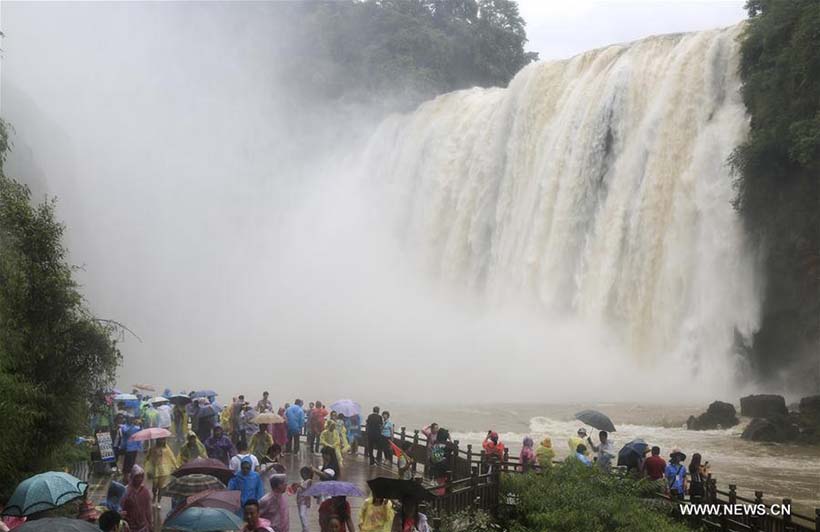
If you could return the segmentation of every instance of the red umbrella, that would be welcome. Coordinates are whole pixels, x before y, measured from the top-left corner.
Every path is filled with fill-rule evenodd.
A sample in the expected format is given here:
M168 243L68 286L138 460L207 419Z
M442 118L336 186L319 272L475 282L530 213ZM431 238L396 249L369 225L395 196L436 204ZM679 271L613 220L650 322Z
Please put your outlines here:
M227 467L224 463L219 460L210 458L196 458L183 465L171 474L178 477L194 474L200 474L211 475L217 478L225 484L234 476L234 471Z
M179 507L166 517L167 520L191 507L221 508L232 512L236 512L241 508L240 497L240 491L232 490L208 490L188 497L185 503Z
M159 439L171 437L172 433L168 429L154 427L141 430L132 435L129 439L131 441L142 441Z

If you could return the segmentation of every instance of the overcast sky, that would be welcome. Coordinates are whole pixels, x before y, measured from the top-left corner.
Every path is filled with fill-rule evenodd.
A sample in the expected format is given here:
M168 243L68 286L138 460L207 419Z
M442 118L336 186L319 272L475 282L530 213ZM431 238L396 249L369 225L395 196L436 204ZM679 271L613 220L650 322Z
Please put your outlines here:
M690 1L640 0L625 1L615 0L518 0L520 11L526 22L529 41L528 50L539 52L541 59L560 59L572 56L584 51L620 42L627 42L657 34L697 31L733 25L746 18L743 0L712 0Z

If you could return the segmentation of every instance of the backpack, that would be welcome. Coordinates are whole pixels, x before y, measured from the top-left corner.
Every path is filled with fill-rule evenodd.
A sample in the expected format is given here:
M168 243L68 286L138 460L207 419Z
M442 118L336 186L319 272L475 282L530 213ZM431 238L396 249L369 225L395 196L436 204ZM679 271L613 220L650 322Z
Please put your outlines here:
M436 464L442 463L446 457L446 446L441 444L437 444L432 447L431 454L431 463Z

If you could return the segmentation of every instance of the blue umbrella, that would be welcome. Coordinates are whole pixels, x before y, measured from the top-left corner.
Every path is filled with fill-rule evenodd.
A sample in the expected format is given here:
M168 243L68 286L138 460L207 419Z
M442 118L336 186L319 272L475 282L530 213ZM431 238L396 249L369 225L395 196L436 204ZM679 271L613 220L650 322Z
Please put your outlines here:
M30 477L19 484L3 510L3 515L16 516L27 516L39 512L55 508L80 497L85 493L88 487L87 483L69 474L61 472L47 472Z
M203 398L214 397L218 395L215 391L211 390L200 390L202 391L197 391L193 393L192 398Z
M303 492L303 496L321 496L328 497L341 496L364 497L365 493L356 486L348 482L334 481L323 481L312 484L312 486Z
M639 460L650 446L642 439L636 439L629 442L622 447L618 454L618 466L622 465L630 467L637 467Z
M344 415L348 417L361 414L361 406L357 403L349 399L342 399L333 403L329 406L330 410L335 411Z
M220 508L196 507L190 507L163 524L163 529L176 530L190 532L201 532L235 530L240 530L244 525L243 521L233 513L227 510Z

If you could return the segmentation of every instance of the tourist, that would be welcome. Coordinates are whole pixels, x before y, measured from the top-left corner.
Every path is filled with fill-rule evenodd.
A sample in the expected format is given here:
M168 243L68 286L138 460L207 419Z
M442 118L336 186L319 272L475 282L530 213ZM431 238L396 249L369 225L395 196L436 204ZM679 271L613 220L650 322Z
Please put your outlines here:
M577 436L570 437L568 441L569 446L571 453L575 453L578 445L584 445L585 449L586 449L585 443L588 438L586 429L582 427L577 430ZM585 456L589 457L588 450Z
M145 470L152 486L152 501L159 506L160 498L160 492L167 483L172 473L177 469L178 465L177 460L173 452L167 445L165 438L160 438L147 454L144 465Z
M177 445L180 446L184 445L186 438L186 434L189 434L188 429L188 416L184 407L179 404L175 404L171 415L172 419L171 431L174 435Z
M252 465L252 470L256 472L259 468L259 459L248 451L248 446L243 442L241 440L237 446L237 452L230 460L229 465L230 469L236 473L240 471L242 461L246 458L250 458Z
M257 501L264 496L264 487L261 477L257 472L253 470L253 462L251 456L246 456L241 462L240 469L230 480L227 486L227 490L236 490L240 491L240 501L243 507L247 501L255 499Z
M126 424L121 427L121 432L122 436L120 450L124 456L123 463L123 477L125 485L129 483L129 476L132 469L136 462L137 455L142 449L142 442L130 440L132 436L141 430L140 421L134 416L129 416Z
M129 529L127 524L118 511L111 510L107 510L100 515L97 522L99 529L104 532L127 532Z
M551 468L553 464L553 460L555 459L555 452L552 446L551 437L545 437L541 442L535 452L538 464L542 469Z
M505 457L505 447L503 443L499 442L499 437L497 433L491 430L488 432L482 445L485 452L486 465L485 472L492 472L494 465L504 461Z
M197 422L197 428L195 430L200 440L203 441L207 440L211 435L215 427L219 425L217 422L218 420L217 413L215 409L208 399L204 398L200 398L198 405L198 410L195 418Z
M396 512L390 532L431 532L426 515L418 511L418 501L413 498L406 497L401 499L400 509Z
M522 444L522 448L519 455L519 459L521 471L527 473L536 463L536 457L534 449L534 441L530 436L526 436L523 440Z
M345 496L334 496L321 503L318 510L320 527L322 531L328 530L330 518L334 518L338 520L341 526L339 530L342 532L355 532L350 505Z
M289 514L287 497L286 493L287 489L286 475L280 474L273 474L270 479L271 492L264 496L259 501L259 514L261 518L267 519L270 523L270 527L276 532L289 532Z
M452 451L449 441L449 432L443 428L439 428L436 433L436 440L431 449L431 456L430 460L431 466L431 476L440 487L447 483L447 472L449 468L450 458ZM436 494L440 495L444 495L444 488L441 487L436 490Z
M305 417L302 409L303 401L297 398L294 405L288 408L285 413L287 422L288 438L286 448L286 452L291 452L298 454L299 450L300 438L305 422Z
M654 445L651 449L651 455L643 462L643 471L647 478L651 481L660 483L664 477L665 471L667 464L665 460L660 455L660 447Z
M280 444L273 442L269 447L262 461L265 464L279 464L282 452L282 448Z
M392 525L395 517L395 513L392 502L388 500L371 496L365 500L360 510L358 523L360 532L391 532Z
M337 481L341 479L341 468L337 458L336 449L326 446L321 449L322 467L317 469L313 466L312 470L318 477L321 481Z
M273 407L272 403L269 399L269 392L265 390L261 399L257 402L256 409L257 413L271 412L273 411Z
M689 484L688 491L691 503L700 503L704 501L706 490L706 480L709 474L709 466L708 461L702 464L702 458L700 453L693 453L689 468Z
M335 517L331 517L328 521L326 527L321 528L321 532L342 532L342 523L339 519Z
M380 414L380 409L378 406L374 406L372 412L368 417L366 421L367 452L369 460L371 466L375 465L376 461L375 453L380 446L382 438L382 429L383 419Z
M575 451L574 458L584 464L588 466L592 466L592 461L588 458L587 453L587 449L585 445L579 444Z
M361 435L361 422L359 414L354 414L354 415L347 417L345 421L345 425L347 432L348 441L350 448L349 453L355 456L358 452L358 448Z
M186 443L180 448L179 459L181 464L184 464L196 458L207 458L208 454L204 445L193 431L189 431L188 434Z
M162 428L170 431L172 426L172 410L170 405L166 402L163 403L156 406L157 417L158 419L157 423L159 428Z
M208 457L219 460L226 465L229 465L231 457L237 454L234 446L230 439L225 435L221 426L218 425L213 428L213 435L207 439L204 444L207 450Z
M402 441L399 446L401 450L401 452L397 458L398 476L399 479L408 480L412 480L414 475L413 466L415 464L415 460L409 455L409 452L412 447L412 443L408 441Z
M242 412L242 410L246 403L244 396L240 394L232 403L230 407L230 426L226 428L231 436L231 439L234 444L238 443L241 435L240 426L240 419Z
M257 416L257 412L246 402L242 408L239 420L239 424L240 440L243 441L249 445L250 438L257 433L259 429L257 424L252 421Z
M430 474L431 466L431 462L430 462L432 447L436 442L436 436L440 426L436 423L432 423L421 430L426 439L426 450L427 460L425 470L425 477L432 478Z
M342 454L344 450L343 443L341 440L340 434L336 427L336 420L328 419L325 425L325 429L321 433L319 440L322 446L333 448L337 455L337 459L340 465L343 464Z
M249 499L242 504L244 515L245 526L243 527L241 532L274 532L267 520L259 516L259 501L256 499Z
M614 448L614 442L608 438L608 433L603 430L599 432L599 445L594 445L590 437L587 438L588 443L593 451L598 453L597 465L605 471L610 471L612 459L616 457L616 452Z
M287 426L286 422L281 422L273 425L272 432L272 437L275 443L279 444L281 446L286 446L288 442L288 433ZM278 415L284 419L285 417L285 408L280 408L278 411Z
M131 532L152 532L153 528L153 513L151 504L152 498L144 484L145 474L144 470L138 465L134 465L130 471L130 480L125 495L122 500L122 510Z
M260 424L256 433L251 436L249 443L250 452L257 458L258 462L263 462L267 453L274 442L272 437L268 430L268 424Z
M310 452L318 453L320 449L319 437L324 429L325 420L328 416L328 412L320 401L316 401L315 406L311 411L309 415L308 426L308 445Z
M674 448L670 454L670 461L665 470L664 474L666 481L667 489L670 496L673 500L683 500L683 496L686 491L686 480L687 472L683 463L687 456L679 450L681 449Z
M383 459L392 465L392 457L393 453L390 443L393 439L394 435L394 424L392 420L390 420L390 412L385 410L382 414L382 428L381 430L382 440L380 448L377 454L377 456L380 462L383 456Z
M302 532L309 532L309 511L312 501L312 497L304 495L304 492L312 486L314 473L312 468L304 465L300 470L301 483L294 486L294 491L296 495L296 500L298 512L300 518L301 528Z
M105 502L102 505L109 510L112 510L117 512L121 511L121 502L126 490L126 486L118 482L112 480L109 485L107 490Z
M349 451L350 447L349 441L347 435L346 419L343 414L339 413L337 416L335 423L336 427L339 437L339 441L341 445L340 449L343 453L347 453ZM339 462L342 462L341 458Z

